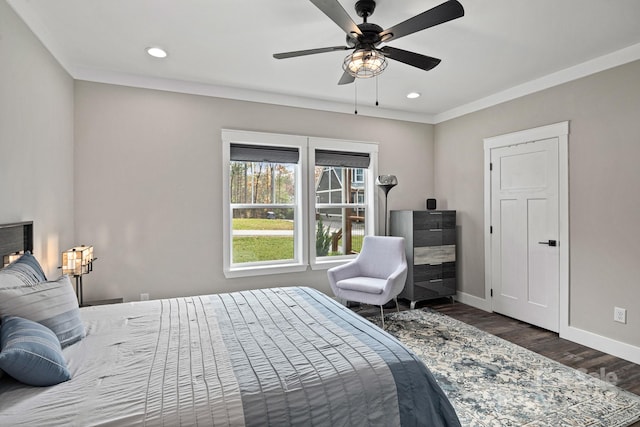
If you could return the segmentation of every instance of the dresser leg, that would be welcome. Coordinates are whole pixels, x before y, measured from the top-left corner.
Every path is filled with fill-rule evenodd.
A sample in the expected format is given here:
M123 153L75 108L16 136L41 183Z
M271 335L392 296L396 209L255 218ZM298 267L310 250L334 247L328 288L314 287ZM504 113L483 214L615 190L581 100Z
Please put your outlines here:
M411 301L410 304L410 308L411 310L415 309L415 304L416 306L417 301Z

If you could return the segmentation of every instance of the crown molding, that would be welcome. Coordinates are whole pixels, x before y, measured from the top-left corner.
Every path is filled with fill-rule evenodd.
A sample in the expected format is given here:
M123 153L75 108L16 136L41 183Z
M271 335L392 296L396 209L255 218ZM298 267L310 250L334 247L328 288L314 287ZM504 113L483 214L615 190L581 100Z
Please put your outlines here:
M74 79L78 80L165 91L206 96L284 106L317 110L347 114L354 114L353 104L301 97L235 87L214 85L202 83L137 75L83 67L71 67L71 74ZM424 114L359 105L357 115L429 124L433 122L433 116Z
M640 43L638 43L611 53L542 77L511 88L438 114L434 115L432 124L436 124L493 106L575 80L640 59Z
M429 124L437 124L537 92L635 61L640 59L640 43L639 43L525 83L435 115L364 106L358 106L358 115ZM270 92L184 81L135 75L90 68L74 67L65 67L74 79L103 83L223 98L276 105L348 114L354 114L352 104L279 94ZM58 59L64 67L64 61Z

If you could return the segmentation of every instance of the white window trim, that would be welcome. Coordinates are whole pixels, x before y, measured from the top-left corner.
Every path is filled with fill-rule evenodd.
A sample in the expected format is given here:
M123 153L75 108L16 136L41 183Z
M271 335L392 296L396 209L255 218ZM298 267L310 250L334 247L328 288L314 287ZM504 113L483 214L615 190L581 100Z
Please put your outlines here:
M364 204L369 216L365 224L365 235L376 235L378 195L375 186L375 180L377 176L378 150L377 143L270 133L222 129L223 233L223 270L226 278L246 277L270 274L278 274L307 271L309 267L313 270L324 270L352 260L357 255L347 255L327 257L317 260L315 254L315 240L310 233L310 227L315 224L315 149L355 152L367 152L370 156L370 166L365 170L367 186L366 190L372 197ZM231 251L232 227L229 180L230 148L231 143L239 143L297 147L299 151L298 174L296 178L296 222L294 235L297 260L274 261L272 265L268 263L252 264L247 263L240 266L231 264L232 255ZM301 191L306 188L306 192Z
M307 156L307 137L302 136L268 133L222 129L222 140L223 210L223 270L226 278L246 277L269 274L277 274L306 271L308 267L308 248L305 237L308 233L305 219L308 215L303 190L307 186L308 170L304 160ZM237 266L231 263L232 216L231 218L229 178L230 150L230 143L240 143L279 146L289 146L298 148L299 152L295 189L296 197L294 236L295 259L290 261L257 264Z
M315 194L315 182L314 178L315 156L316 149L320 149L353 152L367 152L370 156L370 166L364 172L366 176L366 192L371 195L364 205L370 220L365 221L365 235L373 235L376 231L377 217L375 208L378 204L378 195L375 189L375 180L377 175L378 151L378 144L374 143L314 137L309 137L308 146L308 170L309 176L307 180L309 186L307 191L308 203L307 211L308 215L308 226L315 225L315 216L316 202L315 197L309 197ZM317 258L315 251L315 239L309 242L309 255L311 270L325 270L352 260L357 255L345 255Z

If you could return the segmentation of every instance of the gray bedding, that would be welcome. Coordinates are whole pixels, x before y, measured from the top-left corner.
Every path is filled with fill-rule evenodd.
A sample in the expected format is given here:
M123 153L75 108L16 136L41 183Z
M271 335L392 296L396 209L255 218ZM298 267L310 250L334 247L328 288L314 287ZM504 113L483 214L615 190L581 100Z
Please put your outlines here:
M306 287L271 289L85 308L81 310L88 337L64 350L73 377L71 381L47 388L26 387L4 376L0 381L0 425L226 425L275 426L298 425L337 426L460 425L454 410L426 367L413 353L391 336L319 292Z

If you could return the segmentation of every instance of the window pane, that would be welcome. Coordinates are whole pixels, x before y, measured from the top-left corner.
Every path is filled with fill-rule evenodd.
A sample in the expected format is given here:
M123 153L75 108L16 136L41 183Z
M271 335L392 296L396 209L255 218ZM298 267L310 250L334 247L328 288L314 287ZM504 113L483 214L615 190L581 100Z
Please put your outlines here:
M236 264L266 261L291 260L295 259L294 244L294 208L233 208L232 245L232 263Z
M316 216L315 232L316 242L316 257L326 256L346 255L360 252L365 232L365 208L329 208L327 209L318 209Z
M232 209L232 263L234 264L289 260L295 259L294 236L294 206L287 208L264 207L258 208L242 208L236 207ZM230 167L230 196L232 205L273 204L295 204L295 164L239 161L232 161Z
M352 183L364 183L364 169L355 169L353 173Z
M338 167L315 166L315 173L316 203L346 204L355 203L366 204L365 193L366 184L365 181L365 174L363 169L359 169Z
M235 204L290 204L295 203L295 164L258 162L230 161L230 203Z

